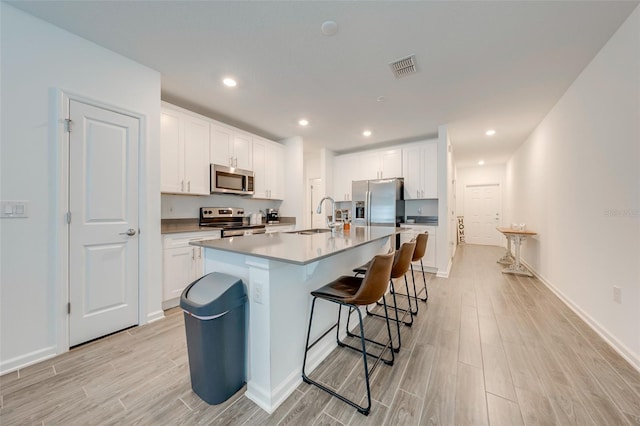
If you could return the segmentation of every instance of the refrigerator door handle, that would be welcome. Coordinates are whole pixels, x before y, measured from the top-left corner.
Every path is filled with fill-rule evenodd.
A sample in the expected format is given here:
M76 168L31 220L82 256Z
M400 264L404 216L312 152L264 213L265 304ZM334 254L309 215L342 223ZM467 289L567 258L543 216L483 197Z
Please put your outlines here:
M365 211L366 216L365 221L366 225L370 225L371 223L371 191L366 191L365 198L366 198L365 205Z

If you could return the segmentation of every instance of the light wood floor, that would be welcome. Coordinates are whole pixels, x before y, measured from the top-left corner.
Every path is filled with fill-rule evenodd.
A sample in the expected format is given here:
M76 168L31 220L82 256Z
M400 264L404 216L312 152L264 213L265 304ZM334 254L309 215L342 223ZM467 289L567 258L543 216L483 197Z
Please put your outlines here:
M535 424L582 425L640 424L640 374L620 357L538 280L501 274L497 259L503 252L497 247L463 246L458 249L450 279L429 278L430 299L422 305L414 327L402 329L403 346L392 368L381 364L372 377L373 410L367 418L313 386L302 383L293 394L271 417L243 396L244 389L219 406L209 406L191 392L182 315L180 310L169 311L166 319L145 326L134 328L83 346L55 358L0 377L0 424L59 424L70 425L127 424L336 425L426 425L531 425ZM311 376L349 395L364 395L358 354L347 349L336 349ZM381 320L368 320L368 332L381 332Z

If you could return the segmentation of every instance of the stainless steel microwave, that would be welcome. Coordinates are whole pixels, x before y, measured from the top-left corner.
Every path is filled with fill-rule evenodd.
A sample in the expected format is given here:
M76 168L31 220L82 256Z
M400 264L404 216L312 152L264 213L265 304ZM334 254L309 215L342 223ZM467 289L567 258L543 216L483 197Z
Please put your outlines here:
M211 193L220 193L246 195L254 195L254 173L251 171L215 164L211 164L210 168L211 188Z

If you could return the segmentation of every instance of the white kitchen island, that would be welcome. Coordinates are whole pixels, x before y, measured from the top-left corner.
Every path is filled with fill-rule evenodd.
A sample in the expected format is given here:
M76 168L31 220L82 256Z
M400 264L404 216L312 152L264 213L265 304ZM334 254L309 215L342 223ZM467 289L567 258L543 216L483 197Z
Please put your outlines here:
M332 234L324 233L305 235L286 233L261 234L249 236L200 241L191 244L205 248L205 273L222 272L241 278L246 284L249 297L248 363L246 396L270 414L294 391L301 381L301 373L311 301L310 292L326 284L339 276L352 274L352 269L368 261L376 254L386 253L390 246L390 236L396 235L396 229L389 227L353 227L350 232ZM336 320L337 305L319 302L316 307L311 338L317 337ZM310 351L307 362L307 371L311 371L336 347L335 334L331 333Z

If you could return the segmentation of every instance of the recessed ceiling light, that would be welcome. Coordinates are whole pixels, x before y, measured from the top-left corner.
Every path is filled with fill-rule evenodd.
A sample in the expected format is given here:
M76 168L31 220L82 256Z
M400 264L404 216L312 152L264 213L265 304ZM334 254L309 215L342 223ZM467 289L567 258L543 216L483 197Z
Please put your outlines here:
M370 130L366 130L362 132L363 136L368 137L372 135L372 132Z
M235 79L227 77L223 79L223 84L227 86L228 87L236 87L237 85L237 83Z
M328 20L330 21L325 21L321 26L321 30L324 35L327 36L331 36L335 35L338 31L338 24L334 21Z
M300 119L298 122L299 125L302 126L307 126L309 123L310 122L306 119Z
M484 133L488 136L492 136L496 134L496 131L492 129L488 130Z
M380 96L376 99L378 103L379 102L384 102L386 101L386 97L384 96Z
M479 160L477 164L481 166L485 164L485 161L483 160Z

